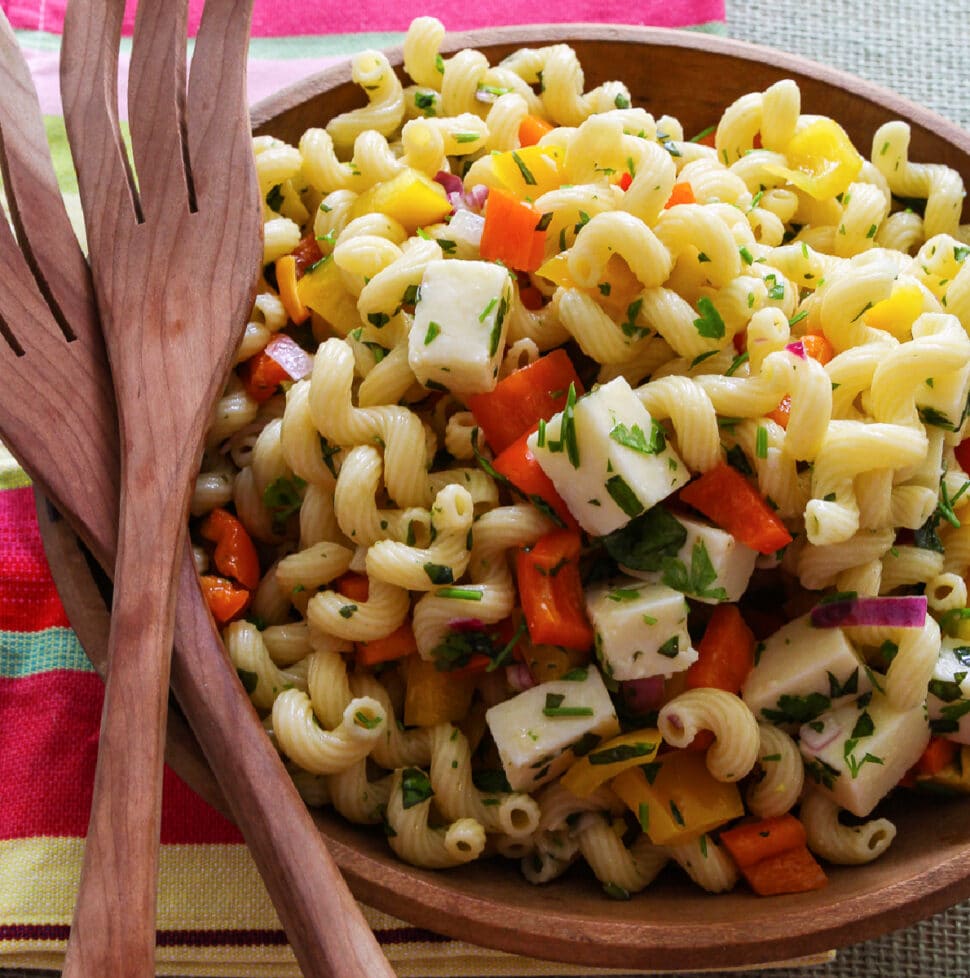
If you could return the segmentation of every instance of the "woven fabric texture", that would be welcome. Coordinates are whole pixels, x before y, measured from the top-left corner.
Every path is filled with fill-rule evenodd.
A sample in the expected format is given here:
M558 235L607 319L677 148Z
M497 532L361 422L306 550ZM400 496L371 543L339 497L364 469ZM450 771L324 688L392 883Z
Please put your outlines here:
M882 0L877 4L865 4L852 0L730 0L727 4L727 32L732 37L798 54L851 73L891 89L970 130L970 86L966 85L967 64L970 53L970 0Z

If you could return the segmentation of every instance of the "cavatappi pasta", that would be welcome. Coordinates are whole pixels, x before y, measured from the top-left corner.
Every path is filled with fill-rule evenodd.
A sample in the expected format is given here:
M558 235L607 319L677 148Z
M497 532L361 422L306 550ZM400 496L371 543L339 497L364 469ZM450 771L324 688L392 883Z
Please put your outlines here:
M964 185L952 169L910 159L908 126L888 122L861 148L831 118L803 113L798 85L786 80L729 104L708 132L689 139L678 120L638 108L621 81L586 90L581 63L566 44L516 52L497 65L475 50L441 56L444 26L420 17L406 34L403 83L379 51L358 54L352 68L366 104L304 134L297 147L259 136L254 151L265 207L264 275L232 377L216 408L192 507L196 564L232 661L308 803L330 804L348 820L384 825L394 852L418 866L445 868L484 858L515 858L527 880L543 884L583 863L613 898L646 889L668 864L713 893L746 879L756 892L792 892L825 882L819 863L866 863L889 847L896 828L871 812L901 785L970 792L970 530L967 403L970 386L970 226L960 224Z

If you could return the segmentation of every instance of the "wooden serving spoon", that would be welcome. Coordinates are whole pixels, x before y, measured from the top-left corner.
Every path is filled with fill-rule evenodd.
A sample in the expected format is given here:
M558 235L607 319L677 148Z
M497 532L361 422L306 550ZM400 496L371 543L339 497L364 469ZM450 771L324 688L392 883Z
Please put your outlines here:
M125 466L116 626L89 845L66 973L153 975L159 793L176 562L185 526L189 480L212 402L244 322L259 257L259 217L243 89L248 3L209 5L200 32L189 97L189 146L182 148L183 13L157 3L139 17L132 67L133 136L141 193L134 192L120 146L113 107L97 99L113 89L122 3L73 5L65 38L64 73L68 125L79 174L100 306L122 409ZM256 856L306 974L392 974L228 667L186 554L178 584L184 612L179 619L180 648L173 680ZM87 521L77 506L66 506L101 560L109 560L113 542L107 505ZM114 476L110 444L100 429L90 436L109 484ZM29 453L41 463L27 468L39 476L58 467L57 454ZM294 848L282 853L273 845L274 833ZM82 467L73 486L92 481ZM102 381L105 373L95 364L89 372ZM228 214L231 232L217 231ZM284 812L267 803L271 793ZM281 814L295 835L279 824Z

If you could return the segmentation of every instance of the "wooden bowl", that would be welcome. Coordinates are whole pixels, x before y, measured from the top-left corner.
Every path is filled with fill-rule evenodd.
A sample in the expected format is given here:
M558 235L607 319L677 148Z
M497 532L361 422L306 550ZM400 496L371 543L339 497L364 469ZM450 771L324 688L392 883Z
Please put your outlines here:
M709 896L673 870L631 901L613 902L583 869L540 888L525 882L512 862L486 862L438 873L413 869L396 860L380 832L352 825L325 811L314 817L357 897L377 908L434 931L506 951L587 965L631 969L692 969L752 965L850 944L907 925L970 896L970 800L946 801L923 797L894 800L883 808L899 829L889 853L866 868L831 868L829 886L813 893L765 899L753 896L742 886L729 895ZM491 29L449 36L446 51L472 46L482 49L493 63L516 47L566 41L578 51L589 87L616 77L628 83L636 105L678 117L689 134L709 126L736 97L788 77L800 83L804 112L831 115L843 125L863 153L868 153L875 128L890 119L901 118L912 125L911 159L955 167L970 186L970 135L932 113L856 78L793 56L698 34L613 26L577 25ZM254 131L296 143L303 131L364 102L345 65L322 72L254 107ZM82 637L105 626L103 606L73 536L40 508L54 573L65 604ZM220 806L218 790L185 725L174 716L170 732L170 762L202 795Z

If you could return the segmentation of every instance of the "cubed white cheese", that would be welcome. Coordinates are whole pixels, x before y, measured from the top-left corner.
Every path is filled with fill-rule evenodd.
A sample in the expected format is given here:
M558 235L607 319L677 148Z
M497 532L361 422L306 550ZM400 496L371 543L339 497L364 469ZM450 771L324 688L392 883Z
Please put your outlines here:
M800 749L806 764L806 775L827 791L838 805L859 817L866 817L916 762L929 742L930 732L925 709L922 704L907 711L896 711L877 693L823 714L799 730Z
M783 727L793 727L872 689L872 683L861 658L840 628L815 628L808 614L786 624L763 642L756 653L756 663L743 684L741 694L744 701L759 720L767 720Z
M688 533L676 556L683 568L682 583L686 584L685 593L704 603L737 602L745 592L759 554L739 542L728 532L693 519L677 516L678 520ZM664 580L671 584L669 572L665 578L663 572L645 571L621 567L626 572L639 579L656 582Z
M946 637L942 640L941 652L929 684L927 703L931 728L934 733L964 744L970 744L970 647L963 640Z
M655 423L626 380L621 377L595 389L577 400L573 408L559 413L529 439L529 448L582 528L593 535L604 535L626 524L686 483L691 475L683 462L666 442L661 428Z
M697 659L697 652L692 648L687 626L688 606L683 594L662 584L646 584L631 577L596 586L588 591L586 599L587 610L595 630L596 649L603 671L614 680L628 680L660 675L667 676L686 669Z
M512 281L508 270L494 262L437 260L429 262L423 275L408 343L408 362L418 381L425 386L465 393L480 393L492 390L496 384L507 331L507 313L512 297Z
M559 776L574 760L578 753L585 754L602 739L615 735L619 730L617 716L599 671L591 667L585 670L577 670L577 679L562 679L538 685L492 707L486 713L486 721L495 743L507 778L513 790L528 791Z

